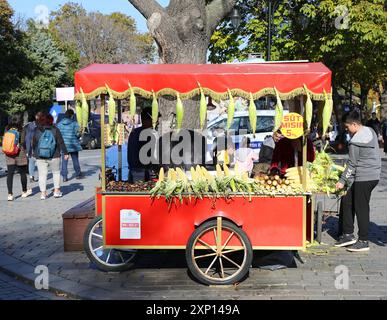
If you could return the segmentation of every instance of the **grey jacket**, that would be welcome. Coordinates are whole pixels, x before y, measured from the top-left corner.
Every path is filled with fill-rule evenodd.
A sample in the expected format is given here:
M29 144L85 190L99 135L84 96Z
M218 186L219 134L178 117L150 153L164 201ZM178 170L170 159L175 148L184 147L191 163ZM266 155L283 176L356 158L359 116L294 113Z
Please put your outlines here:
M349 142L349 158L346 165L346 168L340 178L340 182L349 186L355 181L372 181L380 179L381 169L381 160L377 136L375 132L370 127L363 126L351 139Z

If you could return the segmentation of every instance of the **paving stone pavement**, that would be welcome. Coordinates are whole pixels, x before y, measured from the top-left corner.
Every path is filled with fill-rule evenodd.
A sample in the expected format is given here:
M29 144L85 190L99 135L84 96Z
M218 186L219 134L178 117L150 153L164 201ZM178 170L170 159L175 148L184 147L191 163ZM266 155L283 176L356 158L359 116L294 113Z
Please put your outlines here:
M370 252L366 253L349 253L345 249L332 247L337 227L338 218L335 212L328 213L324 216L323 237L323 245L309 248L304 252L299 252L302 262L296 260L297 267L274 271L270 271L256 268L256 258L246 280L235 286L204 286L193 280L187 272L184 251L148 251L141 254L134 269L123 273L108 273L99 271L92 266L83 252L63 252L62 222L61 213L92 196L98 181L100 156L98 151L82 151L80 159L82 168L86 175L85 179L79 180L72 179L64 184L62 190L65 196L60 199L49 198L45 201L40 200L37 183L32 184L34 195L26 199L17 198L14 202L6 202L6 177L0 178L0 270L17 276L32 284L37 276L34 272L36 266L43 265L48 267L50 291L67 293L69 297L80 299L120 299L172 300L179 299L202 300L218 299L245 300L295 299L299 300L318 299L330 300L363 299L387 299L387 167L387 162L383 161L382 180L373 193L371 201ZM335 282L339 283L335 271L338 266L345 266L349 272L349 289L336 289ZM14 186L16 195L21 194L19 177L15 176ZM4 167L4 157L0 157L0 167ZM333 201L331 208L336 207ZM49 188L53 188L50 180Z

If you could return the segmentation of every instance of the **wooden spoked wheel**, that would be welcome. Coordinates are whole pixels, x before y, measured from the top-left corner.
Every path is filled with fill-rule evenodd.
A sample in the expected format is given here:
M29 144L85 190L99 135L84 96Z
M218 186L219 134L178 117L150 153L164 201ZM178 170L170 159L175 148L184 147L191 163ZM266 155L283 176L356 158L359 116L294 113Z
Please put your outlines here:
M240 281L247 273L252 263L253 253L250 241L244 231L234 224L219 217L217 219L206 222L196 229L190 238L187 246L186 255L187 263L191 272L197 279L203 283L211 285L221 285L232 284Z

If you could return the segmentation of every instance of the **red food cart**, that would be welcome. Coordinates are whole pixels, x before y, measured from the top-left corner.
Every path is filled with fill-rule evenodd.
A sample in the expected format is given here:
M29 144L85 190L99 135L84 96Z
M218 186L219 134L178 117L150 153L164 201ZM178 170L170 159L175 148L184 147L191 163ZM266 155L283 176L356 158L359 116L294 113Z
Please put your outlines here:
M105 147L102 142L101 168L102 182L96 196L97 219L89 225L84 237L85 249L89 257L101 270L120 271L130 268L138 250L157 249L185 249L188 268L197 279L206 284L231 284L239 281L247 274L252 262L253 250L297 250L305 248L307 241L312 242L314 237L314 225L316 211L321 220L321 207L315 211L314 196L307 192L291 196L253 196L249 199L237 193L227 199L217 199L214 206L214 199L207 198L192 200L188 199L170 206L164 198L152 199L148 193L107 192L106 188L105 171ZM251 92L255 99L268 95L275 95L275 87L278 91L282 101L305 95L305 85L312 99L320 103L325 99L324 91L331 96L331 71L321 63L296 63L233 64L213 65L92 65L76 73L75 78L77 98L81 99L81 90L87 100L102 96L101 117L102 135L104 130L105 96L108 92L106 85L111 89L110 93L117 99L125 99L133 92L146 98L152 98L154 92L157 97L164 95L174 96L178 93L183 100L200 94L199 82L204 93L216 100L228 99L228 89L235 96L249 98ZM303 98L294 106L302 113ZM306 143L304 143L304 155L306 155Z

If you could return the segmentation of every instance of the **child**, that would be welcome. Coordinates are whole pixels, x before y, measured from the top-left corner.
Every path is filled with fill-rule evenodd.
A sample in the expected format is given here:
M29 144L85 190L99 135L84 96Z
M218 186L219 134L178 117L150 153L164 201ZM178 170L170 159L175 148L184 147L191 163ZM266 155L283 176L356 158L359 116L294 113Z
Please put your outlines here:
M240 147L235 153L235 166L239 168L237 169L241 172L248 172L249 176L250 176L254 164L254 160L258 160L258 156L250 147L250 139L247 137L243 137Z

